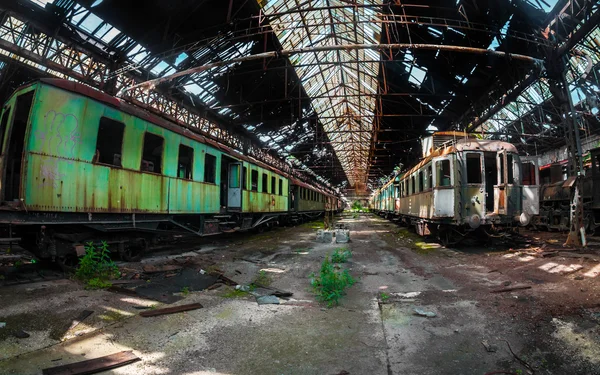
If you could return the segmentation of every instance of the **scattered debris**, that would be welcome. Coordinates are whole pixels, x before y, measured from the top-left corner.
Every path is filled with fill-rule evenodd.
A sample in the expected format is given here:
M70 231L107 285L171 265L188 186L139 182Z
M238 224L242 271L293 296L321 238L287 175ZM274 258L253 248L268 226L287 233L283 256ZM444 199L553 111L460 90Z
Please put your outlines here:
M248 292L250 291L250 287L247 285L239 285L239 284L235 286L235 289L238 290L246 292Z
M198 309L203 308L202 304L196 303L191 304L183 305L161 309L145 311L141 312L139 316L146 317L151 317L161 315L171 314L181 312Z
M136 292L133 290L113 285L106 290L113 292L120 293L132 296L137 296Z
M583 276L579 275L574 278L576 280L582 280L585 278Z
M4 322L0 322L0 328L5 328L6 327L6 323Z
M83 310L72 322L70 326L67 331L68 331L74 328L93 313L93 311L89 310Z
M152 273L167 272L176 271L181 269L184 267L177 265L164 265L160 266L148 265L144 265L143 268L144 273L148 273L148 274Z
M256 300L259 305L268 304L280 304L279 298L273 295L265 295L263 296L258 296L257 295Z
M331 243L333 240L333 234L335 233L329 230L324 230L320 229L317 231L316 240L317 242L326 243Z
M509 350L515 359L516 359L532 373L534 373L535 372L533 368L530 365L515 354L512 349L509 342L507 340L503 340L506 342L509 349Z
M437 315L436 313L430 311L426 311L418 308L415 308L414 310L417 315L431 318L434 317L438 316Z
M42 370L43 375L75 375L92 374L119 367L133 363L140 360L132 351L125 351L102 357L84 361L45 369Z
M532 287L530 286L523 285L519 286L515 286L507 288L492 290L491 289L490 293L499 293L508 292L516 290L530 289Z
M506 281L502 284L505 286L509 286L511 283L511 281Z
M224 285L225 284L220 283L216 283L212 285L207 288L207 290L212 290L217 289Z
M335 232L336 243L348 243L350 240L350 231L346 229L337 229Z
M23 339L24 338L29 338L30 336L31 335L22 330L17 330L13 335L17 338Z
M484 347L486 351L492 353L497 352L498 347L494 345L490 345L487 340L484 340L481 342Z

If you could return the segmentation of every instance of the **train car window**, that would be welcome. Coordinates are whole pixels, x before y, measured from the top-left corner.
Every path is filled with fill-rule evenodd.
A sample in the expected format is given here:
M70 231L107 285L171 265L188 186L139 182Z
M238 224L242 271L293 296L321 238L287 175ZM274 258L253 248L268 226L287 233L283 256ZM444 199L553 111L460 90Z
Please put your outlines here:
M268 193L268 178L267 174L263 173L262 176L262 190L260 190L264 193Z
M420 171L418 175L419 181L418 192L422 192L424 189L424 178L423 171Z
M276 192L276 177L272 176L271 179L271 194L275 194Z
M499 184L504 184L504 180L505 160L504 156L501 155L500 158L500 179Z
M507 154L507 183L510 184L514 184L514 174L513 155L511 154Z
M247 190L247 168L245 167L243 167L242 172L242 188L245 190Z
M467 161L467 184L482 184L482 177L481 158L480 154L476 153L467 153L466 157Z
M204 182L209 183L216 183L216 156L207 153L205 156L204 171Z
M436 162L436 175L437 185L442 187L451 185L450 164L450 160L441 160Z
M427 169L428 177L428 183L427 188L430 189L433 187L433 178L432 165L430 164Z
M258 191L258 171L254 170L252 170L251 173L251 190L254 191Z
M144 171L156 173L161 173L162 161L164 145L164 140L162 137L146 132L144 135L143 151L142 156L141 167L141 171Z
M101 117L98 131L95 154L92 162L122 167L121 160L123 139L125 124L105 117Z
M2 118L0 122L0 154L4 153L4 143L7 124L9 115L10 115L10 109L11 108L8 107L4 108L4 112Z
M411 194L415 194L416 190L416 185L415 176L413 176L415 175L411 176Z
M178 161L178 177L185 179L192 179L193 162L194 150L190 147L180 144L179 148Z
M524 161L522 164L523 178L523 185L535 185L535 164L532 162L528 161Z
M282 196L283 196L283 181L280 177L279 182L279 195Z

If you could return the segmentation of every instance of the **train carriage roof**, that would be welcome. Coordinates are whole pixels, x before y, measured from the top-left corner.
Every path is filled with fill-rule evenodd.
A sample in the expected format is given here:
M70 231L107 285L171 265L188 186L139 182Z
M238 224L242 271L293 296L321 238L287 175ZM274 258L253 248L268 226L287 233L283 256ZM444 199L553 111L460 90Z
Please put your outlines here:
M256 165L289 179L289 175L275 168L250 157L241 154L233 149L203 135L196 129L186 128L177 125L166 119L146 111L142 108L133 105L123 100L119 99L86 85L77 82L61 79L47 78L43 78L22 87L22 88L36 84L39 80L40 83L52 86L77 94L82 95L120 110L125 113L132 115L152 123L156 125L204 144L207 144L233 157Z

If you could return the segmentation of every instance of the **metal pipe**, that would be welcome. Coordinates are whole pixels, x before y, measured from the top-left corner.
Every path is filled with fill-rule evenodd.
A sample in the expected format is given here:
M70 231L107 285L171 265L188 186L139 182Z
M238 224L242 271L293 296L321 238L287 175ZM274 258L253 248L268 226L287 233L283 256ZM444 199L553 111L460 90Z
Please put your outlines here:
M296 54L321 52L328 51L335 51L362 50L366 49L375 50L389 49L426 50L437 50L468 53L506 58L537 64L543 64L542 60L530 56L519 54L512 54L501 51L495 51L482 48L448 45L396 43L394 44L356 44L325 46L292 49L277 51L271 51L212 63L188 69L166 76L143 82L121 90L118 96L124 92L143 87L149 88L174 79L179 77L201 72L214 68L254 60L286 56L290 56Z

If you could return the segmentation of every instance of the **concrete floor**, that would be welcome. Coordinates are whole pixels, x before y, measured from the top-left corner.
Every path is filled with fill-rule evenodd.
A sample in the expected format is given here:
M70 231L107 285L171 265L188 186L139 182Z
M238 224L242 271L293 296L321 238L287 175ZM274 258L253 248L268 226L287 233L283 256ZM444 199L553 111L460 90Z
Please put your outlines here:
M152 306L157 302L103 291L88 291L74 281L66 280L0 288L0 321L24 328L32 337L19 339L0 332L0 374L40 374L43 368L94 358L123 350L133 350L143 361L105 372L109 374L342 374L481 374L502 371L515 374L532 373L517 357L539 374L600 374L600 267L593 257L573 259L555 257L550 260L530 255L531 245L522 248L448 249L424 241L413 234L375 216L362 215L355 219L348 217L343 220L350 227L352 242L344 246L352 250L353 256L347 265L358 282L350 288L338 307L328 309L316 302L310 288L309 273L318 271L323 258L343 245L314 243L315 231L311 224L290 228L282 228L259 235L217 239L206 252L185 254L188 263L200 267L214 263L231 278L241 283L249 283L261 269L267 269L273 280L272 286L294 293L293 298L280 305L258 305L253 297L226 298L226 288L189 293L178 304L201 302L203 309L151 318L141 318L137 306ZM73 331L65 332L71 320L84 308L95 312ZM509 282L513 285L529 285L531 289L495 294L489 292ZM167 263L174 259L158 256L144 262ZM415 315L415 308L437 314L432 318ZM574 262L582 267L574 271L569 268ZM126 269L135 269L140 264L127 264ZM383 293L390 297L382 302L378 297Z

